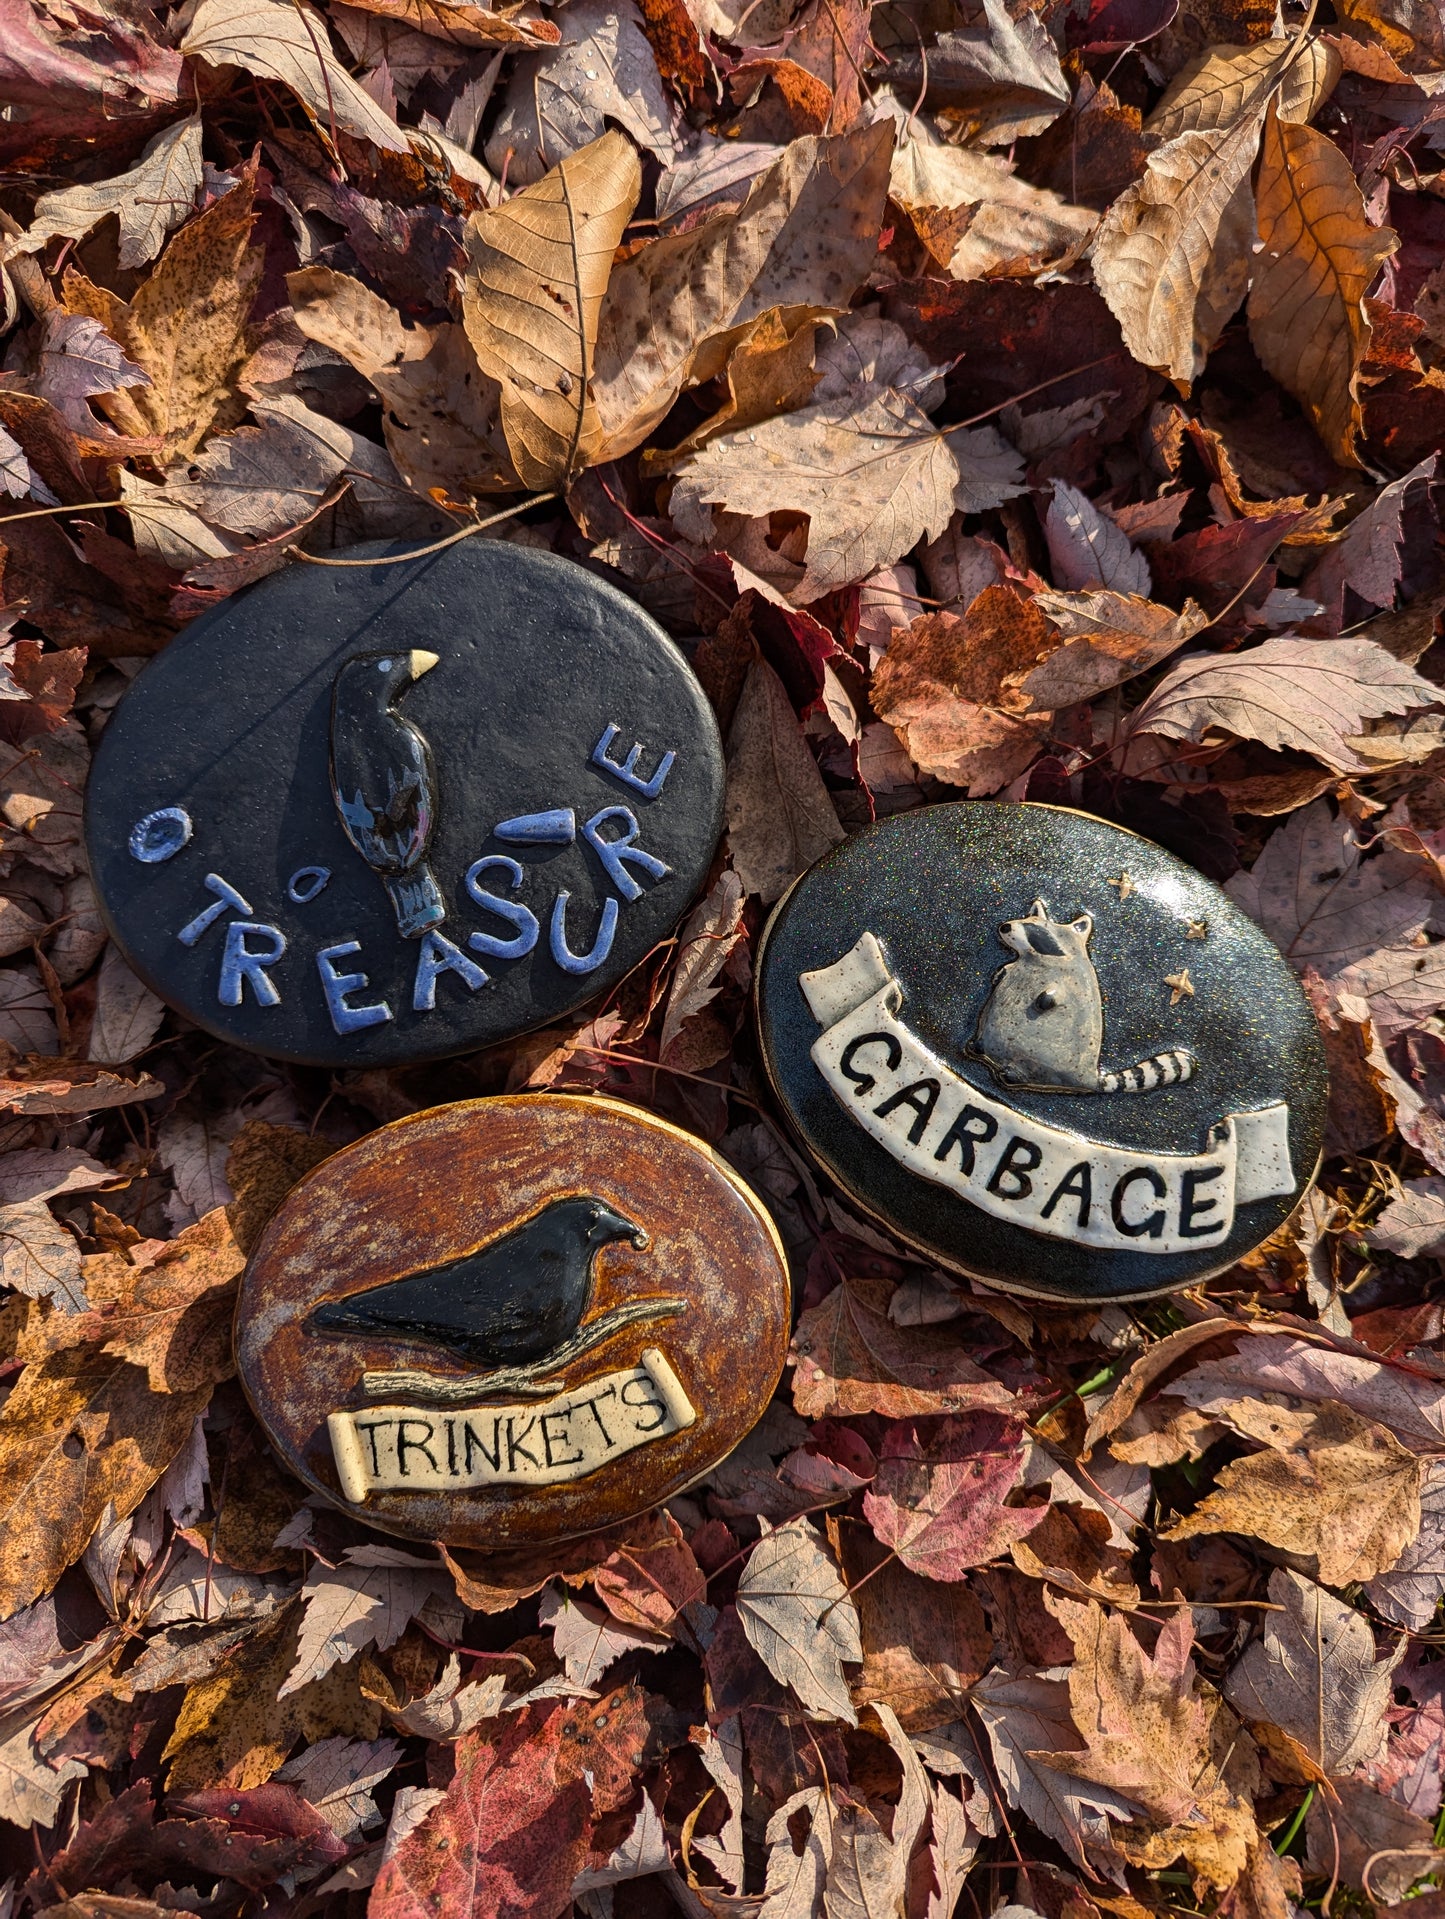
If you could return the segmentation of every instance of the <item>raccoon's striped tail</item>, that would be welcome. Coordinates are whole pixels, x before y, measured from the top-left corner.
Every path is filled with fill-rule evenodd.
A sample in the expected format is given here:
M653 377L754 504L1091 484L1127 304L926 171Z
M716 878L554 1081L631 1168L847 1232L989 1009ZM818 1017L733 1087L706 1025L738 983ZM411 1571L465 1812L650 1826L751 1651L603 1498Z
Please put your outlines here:
M1188 1081L1193 1075L1196 1063L1194 1057L1186 1050L1174 1049L1152 1056L1125 1070L1101 1075L1098 1090L1102 1094L1135 1094Z

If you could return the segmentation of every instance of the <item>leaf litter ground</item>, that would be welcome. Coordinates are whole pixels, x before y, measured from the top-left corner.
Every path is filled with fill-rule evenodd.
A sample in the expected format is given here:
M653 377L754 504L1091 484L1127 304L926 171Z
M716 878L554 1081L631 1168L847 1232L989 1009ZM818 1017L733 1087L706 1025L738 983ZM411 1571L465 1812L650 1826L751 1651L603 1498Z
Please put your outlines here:
M0 787L0 1901L8 1914L582 1918L1225 1914L1254 1919L1445 1903L1445 902L1445 662L1437 459L1445 436L1445 33L1434 1L914 0L356 0L0 0ZM727 841L683 928L586 1019L428 1070L322 1075L225 1050L171 1017L106 944L78 834L89 754L126 684L188 620L250 582L366 538L503 538L560 552L622 585L684 644L728 739ZM1318 1016L1335 1086L1322 1183L1278 1238L1207 1287L1131 1310L1026 1305L930 1269L863 1221L786 1144L767 1101L744 1012L763 912L811 861L870 820L964 795L1077 805L1155 838L1230 890L1296 968ZM769 1199L787 1238L802 1302L785 1388L742 1448L670 1510L549 1552L491 1558L397 1545L304 1498L271 1459L230 1374L228 1318L246 1251L296 1178L367 1129L446 1098L546 1087L614 1092L701 1133Z

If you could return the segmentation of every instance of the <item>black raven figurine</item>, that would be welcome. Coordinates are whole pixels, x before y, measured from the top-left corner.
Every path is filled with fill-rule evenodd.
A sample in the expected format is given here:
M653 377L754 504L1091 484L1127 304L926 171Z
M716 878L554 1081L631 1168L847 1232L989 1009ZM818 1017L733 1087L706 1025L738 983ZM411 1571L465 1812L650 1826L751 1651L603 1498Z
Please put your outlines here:
M446 917L446 904L425 860L437 818L437 783L429 745L417 727L394 710L394 701L417 679L439 662L436 653L416 650L353 657L342 665L333 682L330 733L330 766L333 797L349 840L385 883L402 937L414 938Z
M647 1232L593 1196L557 1199L529 1220L479 1250L318 1308L311 1323L324 1332L382 1336L437 1345L479 1367L523 1368L535 1361L556 1363L563 1350L572 1347L591 1296L595 1257L602 1246L627 1238L641 1250L648 1245Z

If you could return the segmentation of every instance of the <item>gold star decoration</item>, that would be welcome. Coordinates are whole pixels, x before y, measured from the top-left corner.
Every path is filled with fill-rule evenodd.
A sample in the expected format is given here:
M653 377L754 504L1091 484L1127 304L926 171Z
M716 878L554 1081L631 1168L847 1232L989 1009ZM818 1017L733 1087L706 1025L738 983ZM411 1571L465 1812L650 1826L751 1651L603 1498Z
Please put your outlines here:
M1185 938L1193 940L1203 940L1207 935L1208 928L1207 921L1191 919L1188 923Z
M1195 988L1190 979L1187 967L1182 967L1177 974L1165 976L1164 983L1172 989L1170 1002L1171 1006L1177 1005L1183 997L1195 997Z
M1131 878L1125 871L1119 876L1107 879L1107 884L1118 889L1118 895L1120 902L1124 901L1136 890Z

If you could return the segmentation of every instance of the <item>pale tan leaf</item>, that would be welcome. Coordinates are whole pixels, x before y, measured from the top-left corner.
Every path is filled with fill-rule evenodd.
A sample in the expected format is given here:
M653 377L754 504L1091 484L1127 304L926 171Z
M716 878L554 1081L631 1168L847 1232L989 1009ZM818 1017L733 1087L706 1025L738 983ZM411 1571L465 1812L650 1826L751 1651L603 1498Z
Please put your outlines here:
M1032 601L1066 637L1067 642L1017 682L1032 711L1056 710L1090 699L1159 663L1207 624L1208 615L1193 601L1187 599L1182 613L1140 597L1104 590L1071 593L1041 592Z
M136 166L114 178L62 189L39 196L31 225L9 250L15 253L36 251L57 235L79 240L112 213L118 217L118 262L123 268L141 267L156 256L168 232L188 217L201 179L201 122L198 114L160 132L147 143Z
M1373 1633L1366 1617L1297 1573L1281 1569L1270 1574L1269 1599L1279 1610L1265 1614L1262 1638L1251 1644L1223 1684L1226 1698L1250 1725L1273 1727L1287 1736L1301 1756L1324 1777L1340 1777L1378 1756L1385 1744L1393 1673L1408 1648L1404 1636L1392 1651L1377 1659Z
M795 139L751 187L742 206L688 232L660 239L617 268L607 292L597 333L595 394L608 460L639 445L662 419L683 387L720 374L735 341L733 330L747 327L771 309L806 309L819 313L844 311L876 260L893 136L891 122L882 121L844 135Z
M1186 393L1246 290L1255 217L1248 185L1264 112L1258 106L1222 128L1184 132L1150 154L1144 175L1118 197L1105 215L1093 248L1095 278L1134 358L1164 374Z
M287 86L298 98L318 130L326 137L338 129L390 152L408 153L408 143L400 127L348 73L332 53L325 18L296 0L201 0L179 49L214 66L232 66Z
M707 896L696 906L677 936L677 962L665 1011L658 1055L666 1060L690 1021L706 1010L721 987L719 977L739 941L743 939L744 887L736 872L725 868Z
M308 267L286 278L297 326L308 337L340 354L373 385L384 403L382 424L388 450L406 484L423 497L435 486L455 496L515 491L520 485L499 426L501 394L497 381L481 371L464 329L450 322L433 327L406 327L395 309L354 278L324 267Z
M1241 654L1202 654L1177 664L1129 718L1130 733L1200 741L1212 730L1256 740L1269 747L1307 752L1336 771L1364 771L1370 767L1350 743L1366 719L1445 703L1441 690L1371 641L1360 639L1313 640L1281 635Z
M1082 245L1099 219L1092 209L1071 205L1056 194L1017 177L1002 157L927 139L916 127L913 135L896 149L890 171L889 196L911 214L930 209L975 208L974 217L944 262L951 278L960 281L979 279L1012 261L1054 263Z
M87 1766L72 1758L65 1758L55 1768L42 1757L36 1747L36 1722L31 1723L10 1734L0 1745L0 1818L23 1828L54 1826L70 1781L87 1776Z
M924 538L939 537L955 510L978 513L1024 491L1022 463L993 427L936 429L917 405L894 387L874 383L740 432L721 436L683 464L672 497L673 520L688 537L708 538L707 505L754 518L778 510L808 513L807 569L790 596L802 604L890 565Z
M800 1518L764 1533L747 1561L738 1584L736 1602L744 1633L775 1679L792 1689L811 1714L857 1724L841 1664L862 1661L858 1616L835 1563L808 1522Z
M1399 244L1394 232L1368 224L1361 192L1350 162L1332 140L1308 126L1290 124L1271 111L1265 126L1256 194L1260 248L1249 303L1249 335L1264 367L1304 405L1326 449L1342 464L1359 465L1354 443L1362 422L1357 376L1372 334L1363 299L1380 266Z
M562 37L558 47L519 60L508 85L502 109L486 142L485 157L493 172L522 187L540 180L549 167L603 135L609 122L618 125L634 142L654 153L666 170L676 158L669 102L634 0L571 0L557 15Z
M300 1593L305 1609L297 1640L295 1661L276 1695L281 1698L326 1675L336 1663L348 1661L371 1644L384 1651L395 1643L428 1600L454 1592L450 1578L442 1564L386 1546L348 1547L343 1563L333 1567L317 1561Z
M617 246L641 190L641 168L635 151L623 135L611 131L585 147L501 207L472 215L467 228L468 259L463 296L465 328L482 369L502 384L501 419L512 460L525 486L535 489L560 487L601 457L603 430L590 386L599 315Z
M556 44L560 30L529 4L509 4L498 11L470 0L352 0L352 4L383 19L403 23L434 39L457 46L479 48L499 46Z
M1118 523L1095 507L1086 494L1061 479L1055 479L1044 527L1055 584L1067 590L1102 588L1124 595L1147 598L1152 589L1152 578L1146 558L1135 548Z
M726 804L729 841L737 874L747 892L758 894L766 905L781 896L793 879L846 836L779 677L768 664L758 659L749 668L729 735Z
M108 311L96 314L121 343L128 357L148 375L151 385L102 398L101 404L121 431L138 430L163 437L165 459L187 458L207 435L221 410L233 400L233 380L246 354L246 325L263 265L263 252L250 244L256 176L249 169L233 189L181 229L169 242L156 269L141 283L130 306L104 295ZM67 302L73 288L67 277ZM79 291L89 300L90 287Z
M1185 63L1146 122L1144 131L1162 143L1184 132L1222 128L1261 108L1272 88L1279 84L1278 109L1282 119L1307 123L1332 92L1342 70L1338 52L1317 37L1301 50L1295 40L1268 39L1243 46L1216 45Z
M33 1198L0 1207L0 1285L12 1288L33 1299L48 1299L63 1313L83 1312L87 1304L78 1245L73 1235L57 1222L43 1199Z
M1248 1399L1220 1410L1237 1432L1263 1442L1266 1450L1229 1462L1219 1470L1214 1488L1196 1509L1161 1535L1172 1540L1223 1532L1240 1533L1316 1565L1319 1577L1332 1587L1366 1581L1391 1569L1421 1528L1420 1463L1384 1426L1331 1402L1293 1415Z
M108 945L100 967L96 1011L92 1025L88 1054L91 1061L109 1065L121 1065L133 1059L149 1045L165 1013L164 1003L138 979L113 943Z
M173 500L164 487L122 469L119 474L122 506L127 516L136 548L181 571L237 551L244 542L210 527L197 513Z

